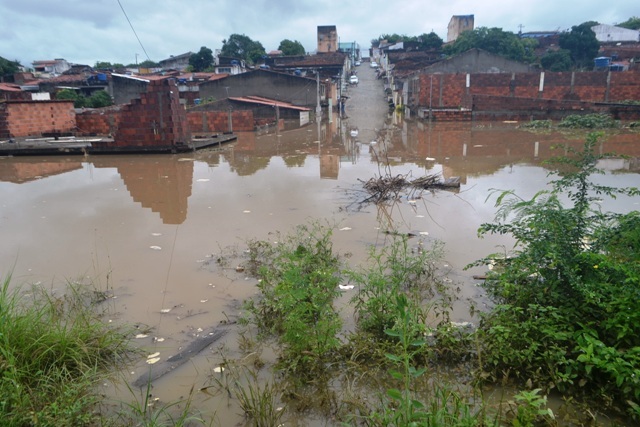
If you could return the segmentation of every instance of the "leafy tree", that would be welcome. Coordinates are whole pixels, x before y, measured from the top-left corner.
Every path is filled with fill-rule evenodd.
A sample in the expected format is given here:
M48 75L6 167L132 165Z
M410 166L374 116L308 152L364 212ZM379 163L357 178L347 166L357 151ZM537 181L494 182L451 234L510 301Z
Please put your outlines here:
M285 39L280 42L278 49L283 52L283 55L291 56L294 55L303 55L307 52L304 47L298 40L292 41L288 39Z
M474 48L480 49L517 61L532 62L535 60L534 53L529 41L525 42L512 32L503 31L501 28L495 28L480 27L470 31L466 31L461 34L454 43L445 47L445 53L450 55L459 54Z
M593 59L597 56L600 45L592 28L594 22L586 22L572 27L571 31L562 33L559 38L559 44L561 48L569 51L575 66L581 68L591 67Z
M619 27L636 30L640 30L640 17L633 16L626 21L623 22L617 25Z
M189 64L194 72L200 72L209 69L213 66L214 62L213 54L212 50L202 45L198 53L193 53L189 59Z
M75 90L69 89L63 89L56 93L56 99L61 100L70 100L74 102L74 108L82 108L87 106L86 98L77 93Z
M437 34L433 32L428 33L424 33L417 37L417 41L419 41L421 49L440 49L443 44L443 39L438 36Z
M396 33L392 34L383 34L378 37L378 42L385 40L390 43L395 43L407 40L409 37L405 35L400 35Z
M560 49L561 50L547 52L540 60L542 67L546 70L554 72L568 71L572 69L573 63L570 52L568 50Z
M243 34L232 34L227 40L223 40L223 45L221 51L221 55L231 57L243 59L247 62L253 64L259 61L266 53L266 52L263 46L259 41L255 41Z
M114 63L103 61L97 61L95 64L94 68L97 69L116 69L125 68L124 64L118 63Z
M92 108L100 108L109 106L113 104L111 97L106 91L102 90L93 93L88 99L85 106Z
M130 67L149 68L156 68L161 67L159 63L148 59L136 65L132 64L128 66Z
M7 75L12 75L20 70L21 65L17 60L13 61L10 61L0 56L0 77Z

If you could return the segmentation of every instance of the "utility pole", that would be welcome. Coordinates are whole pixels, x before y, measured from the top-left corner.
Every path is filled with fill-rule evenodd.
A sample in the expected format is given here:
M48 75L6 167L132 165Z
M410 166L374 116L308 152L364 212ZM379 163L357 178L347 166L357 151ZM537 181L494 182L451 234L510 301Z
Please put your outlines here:
M322 112L320 102L320 85L319 74L319 70L316 69L316 73L317 93L317 98L316 115L316 119L318 122L321 118Z

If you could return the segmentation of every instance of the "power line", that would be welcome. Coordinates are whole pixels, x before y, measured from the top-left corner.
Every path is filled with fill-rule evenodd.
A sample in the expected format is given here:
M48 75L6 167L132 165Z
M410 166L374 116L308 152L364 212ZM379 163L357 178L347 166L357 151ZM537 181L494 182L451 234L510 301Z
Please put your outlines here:
M121 0L117 0L120 7L132 30L147 58L147 60L151 61L151 60L144 47L133 26L128 16L127 15L125 10L120 1Z

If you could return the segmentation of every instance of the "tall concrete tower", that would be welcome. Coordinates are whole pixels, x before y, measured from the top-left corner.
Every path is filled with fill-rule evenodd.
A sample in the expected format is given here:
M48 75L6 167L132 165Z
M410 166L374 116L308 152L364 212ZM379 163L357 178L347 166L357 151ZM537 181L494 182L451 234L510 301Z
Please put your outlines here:
M335 25L328 26L317 26L317 53L326 52L336 52L338 49L338 37L337 30Z
M459 15L457 16L453 15L448 25L447 42L451 42L455 41L462 32L472 30L474 29L474 15Z

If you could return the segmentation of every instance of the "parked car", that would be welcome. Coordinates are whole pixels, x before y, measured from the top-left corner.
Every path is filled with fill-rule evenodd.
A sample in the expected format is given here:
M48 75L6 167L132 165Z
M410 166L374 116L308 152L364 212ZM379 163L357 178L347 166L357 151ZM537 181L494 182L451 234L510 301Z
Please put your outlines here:
M372 68L378 68L378 66L377 62L373 61L371 61L370 66Z
M361 62L359 61L355 61L355 66L360 66L361 64Z
M358 77L356 75L352 75L351 77L350 75L349 82L350 84L357 85L359 81Z

